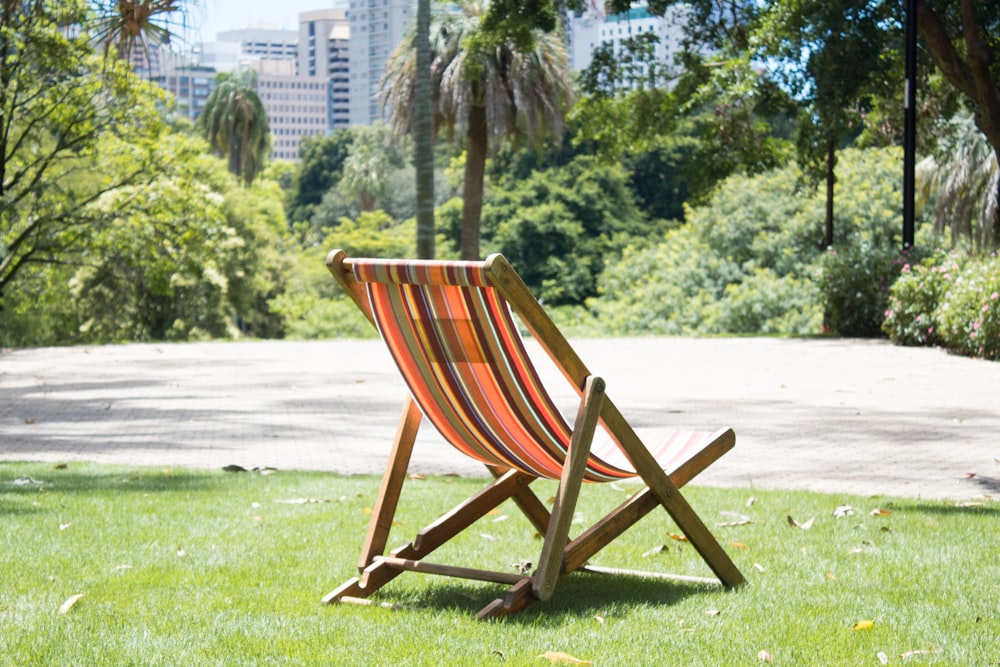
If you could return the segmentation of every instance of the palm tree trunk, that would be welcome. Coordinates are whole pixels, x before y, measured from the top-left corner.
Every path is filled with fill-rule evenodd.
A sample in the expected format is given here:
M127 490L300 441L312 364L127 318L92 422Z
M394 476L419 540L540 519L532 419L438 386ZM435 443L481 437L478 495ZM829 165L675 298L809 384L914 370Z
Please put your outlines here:
M472 104L469 109L467 137L467 150L463 189L463 207L460 252L461 260L480 260L480 225L483 200L485 165L488 147L488 138L485 106Z
M414 110L414 124L417 218L416 242L418 259L433 259L435 254L434 185L433 119L431 82L429 33L430 25L430 0L417 0L416 71Z

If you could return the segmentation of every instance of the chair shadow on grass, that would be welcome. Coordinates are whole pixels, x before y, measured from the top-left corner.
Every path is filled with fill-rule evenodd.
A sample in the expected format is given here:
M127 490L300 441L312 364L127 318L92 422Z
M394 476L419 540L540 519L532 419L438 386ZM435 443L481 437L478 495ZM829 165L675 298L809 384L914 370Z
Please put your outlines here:
M644 577L625 574L614 575L578 572L561 580L552 599L547 602L536 602L521 613L503 618L504 622L557 625L566 617L589 618L598 615L621 615L631 608L650 606L673 606L690 596L725 591L721 585ZM413 585L404 592L388 589L376 598L380 602L400 605L403 614L411 610L453 611L472 620L478 611L495 599L503 597L508 589L504 586L475 582L460 582L428 577L424 586Z

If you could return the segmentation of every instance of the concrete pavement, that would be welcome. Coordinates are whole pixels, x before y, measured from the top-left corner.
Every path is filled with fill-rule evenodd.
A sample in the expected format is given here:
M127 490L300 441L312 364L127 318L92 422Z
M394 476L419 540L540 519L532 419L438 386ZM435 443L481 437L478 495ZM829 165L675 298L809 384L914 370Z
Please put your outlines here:
M937 349L895 347L883 341L742 338L711 339L638 338L577 340L573 343L591 370L607 379L609 395L636 426L713 429L727 424L737 431L737 447L696 480L700 484L754 488L806 489L837 493L969 500L1000 493L1000 364L954 356ZM0 460L71 461L198 467L244 466L327 470L350 474L381 473L406 392L380 341L286 342L288 341L124 345L0 351ZM483 469L454 451L426 427L419 436L412 467L413 471L483 476ZM576 411L571 391L556 395L569 414ZM541 374L562 388L564 382L553 369L542 366Z

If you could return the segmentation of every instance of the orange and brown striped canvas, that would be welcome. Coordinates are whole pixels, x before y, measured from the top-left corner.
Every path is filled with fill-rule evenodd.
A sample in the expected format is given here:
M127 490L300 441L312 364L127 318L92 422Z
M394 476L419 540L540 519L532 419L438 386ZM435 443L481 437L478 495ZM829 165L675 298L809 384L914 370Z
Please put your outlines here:
M483 263L355 259L352 264L354 279L366 285L373 318L417 404L448 442L467 455L485 463L516 468L538 477L559 478L572 432L539 379L505 299L491 285ZM593 447L584 479L595 482L634 476L636 472L611 437ZM674 432L651 451L668 471L672 461L683 461L690 449L701 444L703 432Z

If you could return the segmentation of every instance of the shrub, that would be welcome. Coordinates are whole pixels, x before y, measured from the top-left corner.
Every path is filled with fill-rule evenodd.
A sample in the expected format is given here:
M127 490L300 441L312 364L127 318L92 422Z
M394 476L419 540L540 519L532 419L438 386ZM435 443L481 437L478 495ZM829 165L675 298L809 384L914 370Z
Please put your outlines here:
M970 356L1000 361L1000 261L995 256L986 260L970 262L952 284L941 300L939 314L941 336L947 346L957 352Z
M843 248L829 250L821 263L819 282L828 323L831 331L843 336L864 337L876 337L881 335L884 316L887 310L890 289L898 277L907 257L894 248L880 247L864 242L850 244Z
M950 284L961 272L962 254L937 250L918 264L904 264L899 278L891 289L882 329L895 344L914 346L928 346L942 344L938 311L939 305Z
M814 283L808 280L799 280L789 275L779 277L770 269L757 269L753 275L738 283L726 285L724 297L708 309L703 333L724 333L798 336L814 334L821 328L822 318L818 289Z

